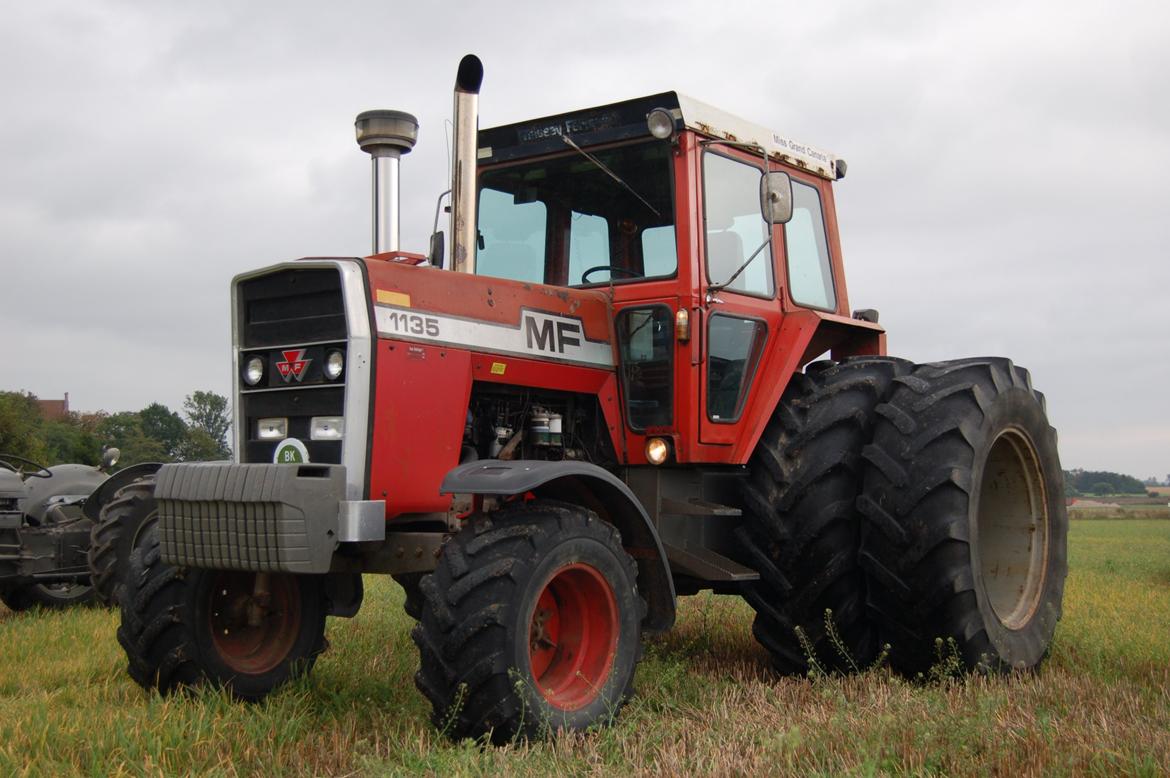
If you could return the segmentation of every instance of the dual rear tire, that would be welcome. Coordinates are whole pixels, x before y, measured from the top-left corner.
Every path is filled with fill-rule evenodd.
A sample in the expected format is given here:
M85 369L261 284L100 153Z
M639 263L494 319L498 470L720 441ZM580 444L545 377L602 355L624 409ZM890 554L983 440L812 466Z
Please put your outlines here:
M967 670L998 671L1035 668L1047 653L1060 613L1066 566L1067 519L1055 432L1047 421L1043 396L1033 390L1028 373L1002 358L967 359L917 366L887 358L863 357L836 364L818 364L793 379L751 462L744 544L762 577L744 593L758 613L752 630L782 672L802 673L813 667L837 671L861 670L887 645L891 666L910 677L928 673L941 660L956 656Z

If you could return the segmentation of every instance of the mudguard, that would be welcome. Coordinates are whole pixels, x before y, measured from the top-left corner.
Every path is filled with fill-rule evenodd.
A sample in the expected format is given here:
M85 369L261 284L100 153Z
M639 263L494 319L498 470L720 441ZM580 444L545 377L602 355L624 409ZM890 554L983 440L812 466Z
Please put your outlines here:
M610 472L592 463L569 461L517 460L481 460L460 465L447 473L440 487L441 494L516 495L531 492L539 497L564 500L592 510L619 529L628 553L635 558L639 571L639 581L649 606L643 629L650 631L666 631L673 625L675 618L675 590L665 551L655 528L644 508L626 484Z
M144 476L154 474L162 467L162 463L149 462L136 464L125 468L112 475L94 490L86 501L83 508L82 514L94 522L98 522L101 509L120 489L135 480Z

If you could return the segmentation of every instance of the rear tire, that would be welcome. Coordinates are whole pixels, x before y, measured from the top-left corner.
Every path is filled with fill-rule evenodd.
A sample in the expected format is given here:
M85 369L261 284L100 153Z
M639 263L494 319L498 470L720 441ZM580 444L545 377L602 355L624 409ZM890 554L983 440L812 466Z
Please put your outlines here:
M1055 430L1048 424L1042 395L1033 390L1028 372L1000 357L926 364L902 380L888 404L880 406L873 444L866 449L867 469L864 494L858 504L864 516L861 560L868 577L868 607L890 647L893 668L911 677L926 672L941 659L938 640L947 656L956 653L966 668L988 671L1035 668L1046 655L1061 611L1066 562L1067 517Z
M618 531L588 510L565 503L544 500L514 504L490 514L476 516L445 547L435 572L420 582L425 602L421 620L412 633L422 659L415 683L433 705L433 723L453 739L486 736L495 744L562 729L582 730L613 717L627 698L640 654L640 629L647 609L637 590L635 563L623 549Z
M272 573L269 580L271 599L257 625L249 625L247 615L255 573L171 567L161 561L157 526L152 520L143 527L139 544L130 555L130 564L122 596L122 623L116 636L128 656L130 676L146 690L155 689L164 694L205 683L226 688L237 699L258 700L286 682L308 673L325 646L324 625L327 606L320 577Z
M120 592L129 562L129 558L144 523L153 519L157 511L154 495L155 475L149 475L130 483L118 490L113 499L102 507L98 520L91 532L91 544L86 556L96 597L102 604L112 607L119 605Z
M39 606L51 610L63 609L91 603L94 599L94 587L84 584L63 584L33 584L20 588L0 592L0 599L11 611L18 612Z
M745 487L746 519L739 538L762 578L745 587L744 596L757 612L752 633L770 653L779 672L803 675L810 670L810 655L823 670L846 672L865 667L877 656L877 641L866 614L862 574L857 564L859 518L855 506L863 473L861 451L871 438L874 407L888 397L896 377L912 371L912 363L892 358L867 356L811 365L806 373L794 375L749 464L750 478ZM826 628L826 611L830 611L839 646Z

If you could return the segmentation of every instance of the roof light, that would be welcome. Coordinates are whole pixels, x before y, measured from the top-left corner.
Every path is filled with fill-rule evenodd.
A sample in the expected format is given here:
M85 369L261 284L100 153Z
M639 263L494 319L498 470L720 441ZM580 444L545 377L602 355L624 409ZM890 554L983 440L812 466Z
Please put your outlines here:
M667 140L673 138L675 131L675 125L674 118L671 112L664 108L655 108L650 111L647 116L647 126L649 131L652 136L661 140Z

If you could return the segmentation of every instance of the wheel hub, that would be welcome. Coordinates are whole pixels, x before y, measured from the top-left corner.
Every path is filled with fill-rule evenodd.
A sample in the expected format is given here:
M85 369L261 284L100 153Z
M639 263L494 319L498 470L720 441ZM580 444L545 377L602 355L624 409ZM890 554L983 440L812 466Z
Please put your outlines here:
M299 632L301 616L299 589L294 576L259 574L222 571L211 581L210 592L209 625L212 642L223 662L234 671L249 674L260 674L275 668L286 658L293 647Z
M586 706L598 696L613 666L620 629L616 600L612 587L600 571L589 565L577 563L560 568L543 587L530 619L528 642L530 665L538 690L549 703L563 710L575 710Z
M1024 433L1015 429L1007 429L997 437L988 455L979 495L977 526L981 577L988 600L997 617L1008 629L1019 629L1031 621L1044 589L1049 537L1049 518L1043 479L1038 456L1032 443Z

